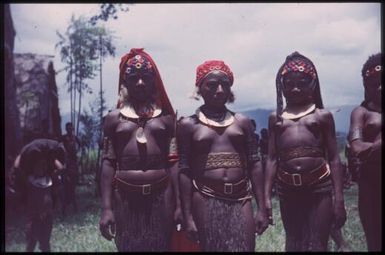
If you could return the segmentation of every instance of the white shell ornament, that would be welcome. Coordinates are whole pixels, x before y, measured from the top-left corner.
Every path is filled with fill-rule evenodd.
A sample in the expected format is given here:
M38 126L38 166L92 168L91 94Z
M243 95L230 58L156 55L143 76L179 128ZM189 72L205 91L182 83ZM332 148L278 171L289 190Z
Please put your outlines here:
M142 144L148 143L147 142L147 141L144 131L143 127L139 127L136 132L136 138L137 142L141 143Z
M39 177L31 176L31 174L28 178L28 181L34 186L40 188L46 188L52 186L52 180L51 178L47 176Z

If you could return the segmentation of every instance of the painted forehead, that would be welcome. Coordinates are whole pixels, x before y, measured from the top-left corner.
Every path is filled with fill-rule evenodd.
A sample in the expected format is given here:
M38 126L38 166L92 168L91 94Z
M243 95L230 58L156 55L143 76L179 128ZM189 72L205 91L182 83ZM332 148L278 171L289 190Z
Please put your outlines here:
M149 60L143 56L138 54L128 60L125 65L125 74L130 74L139 72L148 73L154 73L153 66Z
M310 63L301 59L296 59L286 62L282 70L281 75L283 76L291 72L299 72L310 75L312 78L316 78L316 72L314 66Z

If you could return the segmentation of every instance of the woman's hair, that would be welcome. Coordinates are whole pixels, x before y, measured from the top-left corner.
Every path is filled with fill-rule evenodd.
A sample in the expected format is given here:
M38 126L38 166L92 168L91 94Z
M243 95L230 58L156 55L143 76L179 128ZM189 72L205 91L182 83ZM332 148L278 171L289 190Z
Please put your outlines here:
M282 72L286 64L289 62L299 59L310 65L311 65L314 70L315 74L315 87L313 93L313 97L315 104L317 108L322 109L324 108L320 91L320 87L319 82L318 75L314 65L312 61L306 57L297 52L295 52L286 57L286 58L285 62L280 67L276 76L276 81L277 103L277 111L276 109L277 117L277 121L282 121L283 103L283 77Z

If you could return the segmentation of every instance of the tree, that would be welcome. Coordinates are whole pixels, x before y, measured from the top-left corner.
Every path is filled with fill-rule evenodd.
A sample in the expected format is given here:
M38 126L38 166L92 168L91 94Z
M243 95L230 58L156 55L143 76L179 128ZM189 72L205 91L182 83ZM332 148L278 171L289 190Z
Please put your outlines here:
M57 31L57 35L59 36L59 41L56 45L56 48L60 48L61 61L66 65L64 69L67 73L66 81L69 86L68 90L71 95L71 119L76 125L76 135L79 135L79 124L81 112L81 104L84 91L91 94L93 89L85 82L88 79L92 79L96 76L95 72L101 67L96 64L96 62L99 58L105 56L110 55L114 56L115 52L115 46L112 44L113 38L112 32L101 26L92 26L86 17L81 16L78 18L72 16L71 21L64 35ZM76 98L78 96L78 109L76 112ZM99 39L103 36L103 40Z
M92 25L96 25L99 20L106 21L110 18L116 19L118 18L117 13L119 7L119 10L125 12L129 11L127 4L102 4L100 5L101 13L96 15L95 14L92 18L91 16L90 22ZM106 55L106 50L105 52L104 47L100 47L100 54L99 52L100 63L99 67L100 73L100 92L99 90L100 98L100 110L105 108L103 104L104 102L103 95L102 90L103 92L102 79L102 67L103 59ZM100 45L103 46L104 44L105 39L104 37L104 33L100 33L99 35ZM104 111L102 110L99 113L100 119L100 123L102 123ZM97 159L99 163L100 155L100 146L99 146ZM100 132L100 136L99 139L101 142L102 138L102 132ZM115 54L110 54L113 55Z
M89 104L90 111L84 110L80 117L80 121L82 125L82 128L80 134L80 139L82 142L81 155L82 153L82 169L89 171L93 171L95 175L95 179L98 183L100 170L99 168L99 164L101 140L100 139L102 131L101 126L103 126L98 117L100 112L104 112L106 103L99 103L100 97L96 96L93 102ZM97 146L98 153L96 156L95 150ZM100 105L104 105L104 108L100 108Z
M129 11L129 6L128 8L127 4L119 4L103 3L105 4L101 4L100 7L101 11L100 14L94 15L90 20L91 24L95 25L98 21L99 20L101 20L106 21L112 17L113 19L117 19L118 18L117 14L119 10L125 12Z

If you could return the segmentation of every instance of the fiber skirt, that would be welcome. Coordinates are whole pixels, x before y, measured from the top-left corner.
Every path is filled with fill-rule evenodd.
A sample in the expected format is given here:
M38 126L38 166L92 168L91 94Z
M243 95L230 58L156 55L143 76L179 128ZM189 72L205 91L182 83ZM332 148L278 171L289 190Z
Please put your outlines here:
M115 241L118 251L168 251L171 237L171 218L166 214L165 191L158 194L154 194L150 196L143 196L139 195L135 196L128 196L122 197L116 189L115 192L115 201L114 210L116 225L116 232Z

